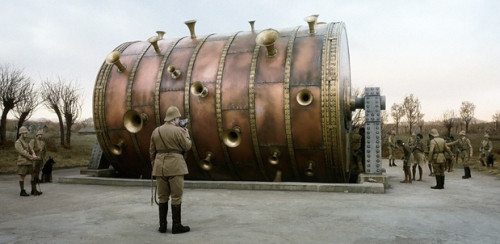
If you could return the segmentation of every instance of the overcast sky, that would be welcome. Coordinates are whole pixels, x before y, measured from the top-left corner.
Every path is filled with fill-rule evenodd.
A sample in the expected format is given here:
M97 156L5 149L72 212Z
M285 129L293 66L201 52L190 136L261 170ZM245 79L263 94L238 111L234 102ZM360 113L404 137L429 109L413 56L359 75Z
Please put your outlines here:
M421 101L425 120L435 120L440 118L445 110L454 109L457 113L462 101L472 101L476 106L476 118L489 121L494 113L500 111L500 1L458 1L421 0L415 1L335 1L329 0L321 1L263 0L241 1L231 0L167 1L86 0L78 1L16 1L2 1L0 9L0 63L9 63L22 68L38 83L42 79L59 76L78 82L84 95L83 118L91 117L93 87L98 70L106 55L122 42L145 39L154 35L156 30L165 30L168 37L181 37L189 34L183 22L189 19L197 19L196 30L198 37L211 33L227 34L249 29L248 20L256 19L256 29L273 28L278 29L307 24L302 20L308 15L319 14L319 21L329 22L342 21L346 23L350 47L352 83L354 87L379 86L386 97L388 110L394 102L400 103L407 94L414 93ZM38 109L33 118L47 117L56 118L44 109Z

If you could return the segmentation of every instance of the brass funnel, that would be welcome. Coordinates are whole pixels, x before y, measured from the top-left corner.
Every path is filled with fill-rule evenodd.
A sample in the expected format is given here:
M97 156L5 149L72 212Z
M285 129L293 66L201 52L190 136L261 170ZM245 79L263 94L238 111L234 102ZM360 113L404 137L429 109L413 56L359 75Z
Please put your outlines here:
M224 131L222 136L223 138L223 142L226 146L234 148L235 147L239 146L241 142L241 131L239 127L237 126L236 126L232 128L232 129Z
M314 175L313 165L314 163L313 161L309 161L308 163L308 167L305 172L305 175L308 177L313 177Z
M317 21L318 15L313 15L306 17L304 20L308 23L309 29L309 34L311 35L315 34L315 26Z
M255 31L254 26L255 20L253 20L249 21L249 23L251 28L251 32L254 33Z
M126 68L120 61L120 57L121 53L118 51L112 51L106 58L106 63L110 65L113 64L117 66L119 72L123 72L127 69Z
M265 46L267 50L267 57L271 58L275 56L277 52L277 50L274 45L274 44L278 38L279 32L273 29L267 29L263 31L262 31L257 35L256 40L255 40L257 44L261 46Z
M179 78L181 76L182 72L174 67L173 65L169 65L167 68L167 72L169 72L171 76L174 80Z
M158 35L158 39L161 40L163 40L165 33L165 31L156 31L157 35Z
M275 173L275 177L273 181L274 182L282 182L282 172L281 170L277 170L276 175Z
M148 118L147 114L143 113L138 113L137 111L133 110L128 110L124 115L123 120L123 124L126 130L131 133L136 133L142 130L143 126L144 126L148 119Z
M208 88L201 83L200 81L197 81L192 84L190 89L191 93L192 94L196 96L202 97L206 97L208 94Z
M191 38L192 39L196 39L195 28L196 20L187 20L189 21L185 21L185 23L187 26L190 32Z
M277 149L273 149L271 152L271 154L268 159L268 162L273 165L275 165L279 164L280 151Z
M310 90L306 89L304 89L299 91L296 97L297 102L301 105L303 106L307 106L311 104L313 101L313 96Z
M117 156L122 154L124 149L126 145L123 140L120 140L117 144L113 144L110 149L111 153L115 155L117 155Z
M199 164L202 169L206 171L210 171L213 167L213 162L212 164L213 158L213 153L209 151L207 151L206 156L204 159L200 160Z
M161 39L157 36L149 37L147 41L151 43L151 44L154 48L156 53L159 55L161 55L161 52L158 45L158 41Z

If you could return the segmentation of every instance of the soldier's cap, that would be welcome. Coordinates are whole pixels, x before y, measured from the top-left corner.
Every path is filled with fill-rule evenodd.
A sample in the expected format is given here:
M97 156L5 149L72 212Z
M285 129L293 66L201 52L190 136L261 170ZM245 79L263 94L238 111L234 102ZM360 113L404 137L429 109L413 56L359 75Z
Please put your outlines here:
M167 109L166 114L164 121L167 122L174 120L176 118L180 118L181 116L179 110L176 106L171 106Z
M41 135L45 134L44 133L44 131L42 130L38 130L36 134L36 136Z
M431 136L435 137L439 137L439 133L438 133L437 129L433 128L435 129L431 129L430 134Z
M485 133L484 136L485 138L489 138L489 134L487 133Z
M466 135L466 133L463 129L462 131L460 131L459 135L464 136Z
M19 133L20 134L25 134L29 133L28 129L24 126L22 126L21 128L20 126Z

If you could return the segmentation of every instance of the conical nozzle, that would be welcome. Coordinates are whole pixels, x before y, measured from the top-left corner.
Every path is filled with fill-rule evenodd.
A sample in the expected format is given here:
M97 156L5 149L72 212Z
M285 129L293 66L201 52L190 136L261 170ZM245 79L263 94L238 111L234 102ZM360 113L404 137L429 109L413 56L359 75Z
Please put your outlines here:
M165 33L165 31L156 31L156 32L158 36L159 40L163 40Z
M211 170L213 167L213 162L212 164L213 158L213 153L209 151L206 153L206 157L199 162L200 167L204 170L207 171Z
M270 164L275 165L279 164L280 151L277 149L275 149L271 151L271 155L269 156L268 161Z
M148 116L144 113L140 113L134 110L128 110L124 115L123 120L123 124L125 128L125 129L131 133L136 133L142 130L143 127L148 120Z
M267 50L267 57L271 58L275 56L277 54L277 50L274 45L277 39L278 39L279 32L273 29L267 29L263 31L262 31L257 35L256 39L256 43L261 46L265 46Z
M151 44L154 48L156 53L159 55L161 55L161 52L158 45L158 41L161 39L157 36L149 37L147 41L151 43Z
M251 28L251 32L254 33L255 31L254 26L255 20L253 20L249 21L249 23Z
M308 163L308 167L305 172L305 175L309 177L315 176L314 175L314 171L313 167L314 163L313 161L309 161Z
M232 129L224 131L223 134L223 142L226 146L234 148L235 147L239 146L241 142L241 131L239 127L237 126L236 126L232 128Z
M118 69L119 72L123 72L127 69L126 68L120 61L120 57L121 53L118 51L112 51L106 58L106 63L111 65L112 64L116 65Z
M196 96L202 97L206 97L208 94L208 88L201 83L200 81L196 81L191 85L191 89L190 89L192 94Z
M190 32L191 38L192 39L196 39L195 28L196 20L187 20L189 21L185 21L185 23L187 26Z
M124 149L126 145L123 140L120 140L117 144L113 144L110 149L111 153L115 155L117 155L117 156L122 154Z
M313 96L310 90L306 89L304 89L299 91L296 97L297 102L301 105L303 106L307 106L311 104L313 101Z
M313 15L306 17L304 20L308 23L309 29L309 34L311 35L315 34L315 26L319 15Z

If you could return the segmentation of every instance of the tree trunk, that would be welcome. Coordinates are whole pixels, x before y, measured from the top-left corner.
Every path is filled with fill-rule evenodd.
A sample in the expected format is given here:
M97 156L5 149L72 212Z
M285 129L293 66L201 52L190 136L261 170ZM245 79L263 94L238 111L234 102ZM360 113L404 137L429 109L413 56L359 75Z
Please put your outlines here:
M398 134L399 130L399 121L397 121L396 124L396 134Z
M465 121L465 132L468 133L469 131L469 122Z
M71 118L66 117L66 142L65 142L67 147L70 148L71 148L70 144L71 136L71 128L73 124L73 122Z
M62 116L60 111L59 110L55 110L55 112L58 118L59 123L60 135L60 140L61 146L65 146L64 141L64 126Z
M9 104L5 104L5 101L4 103L4 109L1 116L0 125L0 144L4 144L6 141L6 128L7 116L8 112L15 106Z
M26 120L26 119L30 112L22 112L20 116L17 124L16 139L19 139L19 130L20 128Z

